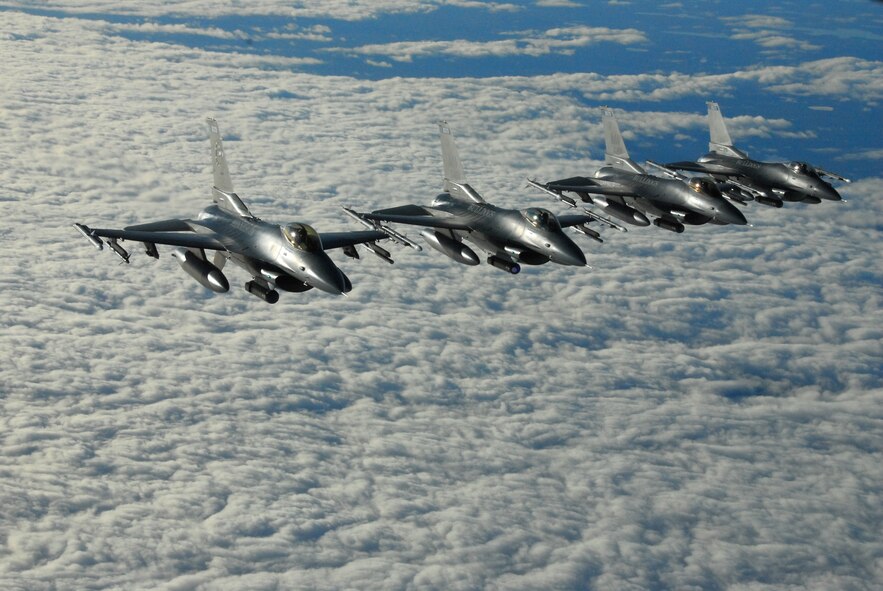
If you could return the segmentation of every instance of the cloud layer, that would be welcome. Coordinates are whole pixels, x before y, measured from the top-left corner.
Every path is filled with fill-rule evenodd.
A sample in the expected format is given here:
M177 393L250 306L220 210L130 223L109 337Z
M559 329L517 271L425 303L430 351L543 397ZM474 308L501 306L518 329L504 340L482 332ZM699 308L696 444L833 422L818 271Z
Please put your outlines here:
M518 10L518 5L510 3L482 2L467 0L305 0L295 3L284 0L253 0L245 7L236 3L230 4L219 3L208 0L187 0L171 2L164 0L147 0L136 3L120 3L113 0L51 0L41 3L40 10L61 11L76 13L130 15L147 17L178 16L215 17L249 15L280 15L302 18L323 17L344 20L364 20L384 14L430 12L442 6L477 8L493 12L497 11ZM26 2L12 2L7 4L32 10L32 5Z
M236 288L222 297L208 294L163 253L159 262L137 254L129 267L82 241L70 222L113 226L196 213L209 199L210 174L204 117L218 118L237 191L265 220L301 219L329 231L353 227L337 208L430 202L442 183L434 120L450 118L472 184L493 202L512 207L552 204L521 188L524 176L561 177L596 165L597 113L573 98L581 93L594 100L700 95L743 76L764 92L813 92L879 97L879 64L854 58L737 73L720 78L682 74L368 81L297 73L297 59L227 54L120 39L78 21L3 13L14 34L3 38L0 197L5 207L0 266L0 405L0 581L4 588L334 589L876 588L881 580L883 397L879 174L845 188L849 203L747 210L755 228L691 228L680 237L652 228L606 234L604 245L583 240L592 271L540 266L513 278L488 266L460 267L434 252L397 251L394 268L373 257L342 264L356 287L349 298L289 293L272 307ZM629 114L657 135L699 132L700 116L661 109ZM733 127L775 134L803 132L778 119L750 119ZM232 285L248 279L232 270Z
M354 55L381 55L397 61L409 62L416 58L431 56L483 57L538 56L552 54L570 54L577 48L601 42L610 42L627 45L645 42L646 38L642 32L635 29L613 29L605 27L574 26L550 29L542 33L532 32L526 34L519 34L516 38L492 41L479 42L460 39L456 40L416 41L366 45L353 48L332 48L327 51L342 52Z

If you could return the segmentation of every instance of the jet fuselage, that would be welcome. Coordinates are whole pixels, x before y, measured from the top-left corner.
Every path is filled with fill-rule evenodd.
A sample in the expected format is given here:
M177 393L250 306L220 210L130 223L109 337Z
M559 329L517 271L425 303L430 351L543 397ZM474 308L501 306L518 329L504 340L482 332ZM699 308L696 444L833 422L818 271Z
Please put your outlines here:
M334 294L345 293L351 289L351 283L322 248L315 230L305 224L294 224L284 227L255 218L240 217L227 212L213 204L202 211L195 222L190 222L197 233L212 235L224 245L231 260L256 277L262 277L285 291L303 291L312 287ZM303 231L305 238L303 244L297 245L286 237L284 229L294 227Z
M711 152L697 160L711 175L721 180L736 175L740 181L770 194L773 190L781 191L786 201L799 201L818 202L822 200L840 201L841 197L833 186L821 178L808 166L800 162L785 163L763 162L745 158L740 158Z
M452 230L459 238L469 240L483 250L496 256L515 259L526 264L537 265L550 261L565 265L584 266L586 262L585 256L577 244L564 233L553 214L546 209L532 208L524 211L501 208L489 203L463 202L444 193L435 198L432 207L455 217L458 223L468 226L470 230ZM539 216L540 221L532 223L528 216Z
M628 171L611 166L604 166L595 173L595 179L616 184L634 193L637 197L624 197L624 202L640 211L645 211L659 217L672 218L687 223L697 225L712 221L726 224L745 225L747 221L742 213L722 195L695 189L683 181Z

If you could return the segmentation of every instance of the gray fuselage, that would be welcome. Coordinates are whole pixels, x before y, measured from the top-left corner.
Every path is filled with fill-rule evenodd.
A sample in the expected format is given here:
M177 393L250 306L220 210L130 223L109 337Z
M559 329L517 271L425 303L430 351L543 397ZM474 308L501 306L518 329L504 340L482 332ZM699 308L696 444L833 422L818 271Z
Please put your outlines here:
M507 259L514 259L527 265L539 265L550 261L566 265L585 266L585 257L578 245L563 232L554 215L544 209L532 208L523 212L519 210L501 208L489 203L466 202L453 198L449 193L442 193L432 202L432 207L453 216L457 222L469 227L469 230L450 230L456 237L470 241L491 255ZM546 218L547 224L533 224L525 215L537 211Z
M775 190L780 191L786 201L800 201L841 200L839 193L827 182L819 177L811 168L801 162L784 163L764 162L710 152L697 161L710 174L719 180L735 176L740 181L768 194Z
M634 193L637 197L622 197L624 203L638 210L664 219L697 225L712 221L725 224L745 225L747 222L742 213L722 195L694 189L684 181L628 171L611 166L604 166L595 173L596 180L614 183Z
M304 291L311 286L335 295L349 291L350 282L322 248L315 231L305 224L294 224L306 233L315 235L315 240L299 247L286 237L282 227L254 217L242 217L227 212L214 204L204 209L195 221L189 222L197 233L211 235L225 246L228 258L256 278L264 280L285 291Z

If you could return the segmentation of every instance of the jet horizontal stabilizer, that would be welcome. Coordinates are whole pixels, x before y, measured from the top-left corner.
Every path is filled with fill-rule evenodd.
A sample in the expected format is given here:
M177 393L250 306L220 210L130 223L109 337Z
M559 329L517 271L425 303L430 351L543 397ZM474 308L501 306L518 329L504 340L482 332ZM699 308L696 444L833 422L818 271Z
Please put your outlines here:
M449 187L449 193L455 197L465 196L470 201L476 203L487 203L482 196L472 187L466 183L459 183L445 177L445 182Z

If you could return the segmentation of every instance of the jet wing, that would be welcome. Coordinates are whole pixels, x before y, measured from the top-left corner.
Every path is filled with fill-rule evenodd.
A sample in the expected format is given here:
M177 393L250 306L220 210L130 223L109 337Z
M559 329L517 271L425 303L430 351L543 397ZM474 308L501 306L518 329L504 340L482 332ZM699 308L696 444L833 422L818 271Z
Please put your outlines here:
M386 233L379 231L350 231L348 232L336 232L320 233L320 237L324 250L339 248L390 238Z
M469 226L452 218L441 218L433 216L414 216L392 215L366 214L362 214L365 219L419 226L456 230L470 230Z
M436 213L436 210L414 205L407 205L399 207L359 214L363 219L371 221L399 223L410 225L456 230L469 230L470 226L458 220L455 216L442 212Z
M153 231L137 230L94 229L86 228L93 236L142 242L156 244L223 251L228 249L218 240L210 236L188 232Z
M566 228L588 223L595 219L587 215L577 214L566 214L556 216L562 228Z
M827 171L818 167L813 167L819 176L827 176L836 180L843 182L850 183L851 180L833 172Z
M612 196L626 196L633 197L637 196L635 192L624 188L611 186L604 186L597 184L572 185L568 184L559 184L555 182L551 182L546 185L547 188L554 191L568 191L578 193L584 193L605 195Z
M725 165L716 163L711 168L700 163L691 161L681 161L663 165L665 168L710 174L730 176L742 176L741 172Z

